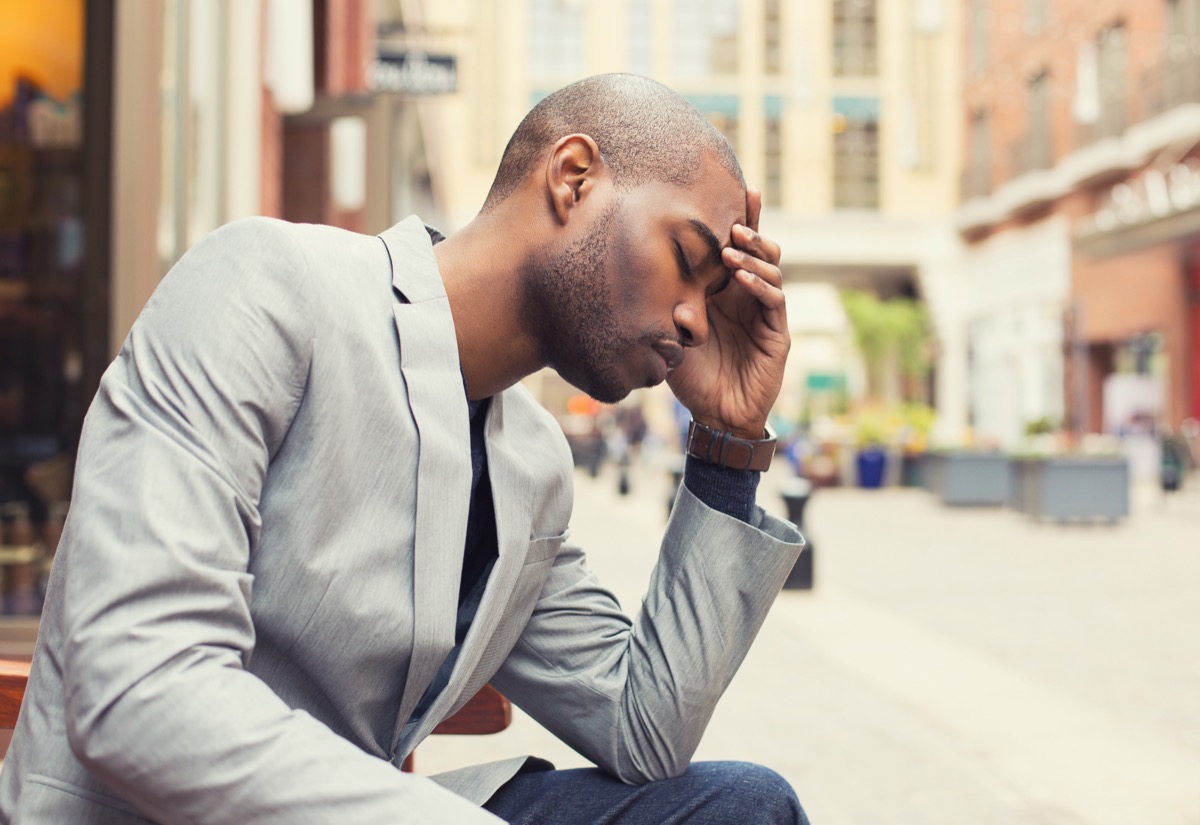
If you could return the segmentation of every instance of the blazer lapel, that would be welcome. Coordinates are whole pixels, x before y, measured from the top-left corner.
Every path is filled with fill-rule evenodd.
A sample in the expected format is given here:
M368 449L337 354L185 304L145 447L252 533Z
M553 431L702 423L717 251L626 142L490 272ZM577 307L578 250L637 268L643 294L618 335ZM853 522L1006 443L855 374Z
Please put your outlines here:
M452 315L425 226L414 217L400 223L381 235L392 261L393 288L408 302L395 304L394 311L400 346L400 367L418 434L416 502L414 515L413 580L414 635L411 660L397 720L396 739L452 646L470 493L471 477L469 422Z
M487 669L480 673L478 665L496 630L505 618L505 611L529 549L532 518L531 492L534 488L534 474L508 436L504 423L505 397L504 393L493 397L488 413L486 446L497 532L499 557L488 580L479 609L471 625L447 685L420 723L399 746L405 753L427 736L435 725L478 691L488 679Z

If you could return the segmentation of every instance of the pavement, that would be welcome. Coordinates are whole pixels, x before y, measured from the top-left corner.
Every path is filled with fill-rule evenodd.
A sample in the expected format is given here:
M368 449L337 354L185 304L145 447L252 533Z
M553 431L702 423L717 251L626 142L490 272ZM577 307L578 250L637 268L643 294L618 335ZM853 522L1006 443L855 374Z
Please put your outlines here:
M1135 489L1133 515L1118 526L1041 524L1004 509L948 509L921 490L819 489L805 513L805 529L815 549L816 587L782 593L708 727L696 759L749 759L775 769L795 786L814 825L982 825L1020 823L1039 825L1200 825L1200 485L1167 498L1148 488ZM634 474L632 494L620 497L611 467L595 479L578 473L572 536L589 551L589 563L630 612L637 610L662 535L669 491L666 472L643 469ZM589 764L517 710L510 730L486 737L433 737L417 751L417 771L427 773L531 752L567 768ZM782 466L764 478L759 503L782 516Z

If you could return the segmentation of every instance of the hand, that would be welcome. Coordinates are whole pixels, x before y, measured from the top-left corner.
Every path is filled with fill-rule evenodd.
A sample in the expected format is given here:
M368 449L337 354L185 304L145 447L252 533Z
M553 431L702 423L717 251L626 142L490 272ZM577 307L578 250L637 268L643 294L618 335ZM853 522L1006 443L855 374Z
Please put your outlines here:
M697 422L750 439L762 439L769 413L780 391L790 341L782 283L779 245L757 234L763 196L757 189L747 188L747 225L734 225L732 232L733 246L723 249L723 262L733 273L730 285L707 301L708 341L688 351L682 364L668 376L668 385Z

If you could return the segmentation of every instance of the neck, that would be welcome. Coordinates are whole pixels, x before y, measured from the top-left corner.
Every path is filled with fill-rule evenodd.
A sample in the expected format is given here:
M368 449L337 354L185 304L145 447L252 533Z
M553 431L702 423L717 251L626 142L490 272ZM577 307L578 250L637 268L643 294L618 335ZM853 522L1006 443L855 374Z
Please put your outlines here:
M469 399L476 400L489 397L503 391L543 366L538 344L522 317L522 265L527 256L527 236L510 221L505 221L493 213L483 213L465 227L434 247L434 253L446 290L454 322L461 365Z

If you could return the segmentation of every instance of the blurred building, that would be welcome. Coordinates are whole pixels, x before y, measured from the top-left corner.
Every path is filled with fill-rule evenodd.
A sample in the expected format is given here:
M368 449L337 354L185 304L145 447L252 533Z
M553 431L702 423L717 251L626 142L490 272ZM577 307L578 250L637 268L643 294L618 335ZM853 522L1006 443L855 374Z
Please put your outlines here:
M964 11L966 165L957 227L965 242L964 277L969 299L973 420L979 430L1011 444L1029 423L1044 417L1064 422L1079 432L1108 432L1150 439L1156 424L1176 427L1186 418L1200 416L1200 23L1198 0L1107 0L1098 4L1053 0L965 0Z
M764 190L763 231L783 244L785 279L873 289L885 296L918 296L931 307L939 341L933 393L947 430L956 431L965 420L965 338L955 266L959 245L950 220L957 205L961 147L959 108L959 5L951 0L463 0L442 0L436 3L402 3L411 24L399 35L406 47L459 55L460 91L431 105L422 126L431 139L431 175L445 225L452 230L472 219L483 201L508 138L528 109L548 93L579 78L600 72L623 71L652 76L683 93L732 140L750 182ZM807 373L828 377L826 362L806 364L804 347L792 353L798 384L786 390L783 406L794 411Z
M422 191L420 145L380 166L396 176L366 175L369 154L389 155L403 106L391 94L368 94L368 71L375 59L374 3L368 0L0 0L0 615L36 616L40 608L39 584L52 559L71 487L74 454L84 412L106 367L161 277L201 237L229 220L257 214L378 231L391 223L393 187L409 197ZM0 620L0 645L28 643L34 621Z

